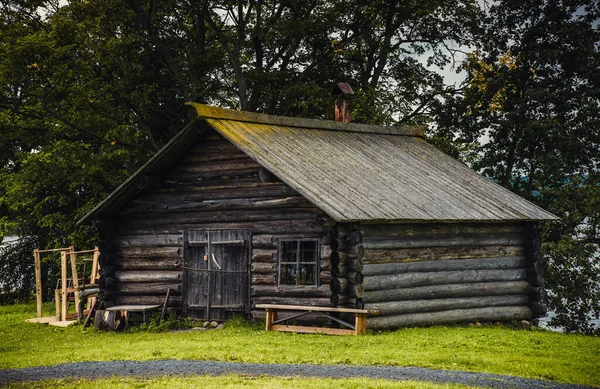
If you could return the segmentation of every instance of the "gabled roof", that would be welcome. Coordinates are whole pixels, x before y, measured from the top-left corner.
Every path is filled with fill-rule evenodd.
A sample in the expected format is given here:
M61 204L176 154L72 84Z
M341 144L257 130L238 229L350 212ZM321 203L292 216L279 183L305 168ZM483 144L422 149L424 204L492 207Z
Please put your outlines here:
M556 220L555 216L482 176L422 140L422 129L415 127L396 127L347 124L321 120L288 118L229 110L191 103L198 111L199 121L207 124L330 216L337 221L389 222L396 221L497 221ZM164 170L175 161L184 147L190 146L190 132L200 139L196 124L188 126L127 181L80 221L80 223L115 212L136 194L135 181L137 176Z

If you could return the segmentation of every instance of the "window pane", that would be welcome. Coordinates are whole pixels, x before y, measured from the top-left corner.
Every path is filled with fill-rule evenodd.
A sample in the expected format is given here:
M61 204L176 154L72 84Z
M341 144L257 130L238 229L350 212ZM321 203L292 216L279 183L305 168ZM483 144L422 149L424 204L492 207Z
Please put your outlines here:
M297 258L298 242L296 241L283 241L282 244L282 250L281 261L284 262L297 262Z
M295 264L282 264L280 270L281 268L281 273L280 284L283 285L297 285L296 279L297 275L297 269Z
M300 255L301 253L300 260L302 262L316 262L317 258L317 242L313 241L300 241Z
M315 275L316 271L316 267L317 266L313 265L302 264L301 266L300 264L300 271L298 276L299 280L298 284L301 285L316 285L316 280Z

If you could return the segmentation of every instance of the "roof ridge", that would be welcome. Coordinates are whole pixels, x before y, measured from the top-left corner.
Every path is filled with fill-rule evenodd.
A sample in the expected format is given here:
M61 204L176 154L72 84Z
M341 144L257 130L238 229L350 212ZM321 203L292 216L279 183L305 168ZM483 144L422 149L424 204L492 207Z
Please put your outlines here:
M246 122L312 129L337 131L381 134L420 137L424 137L424 131L422 126L402 126L404 127L390 126L371 125L355 123L344 123L327 120L288 117L263 114L251 112L228 109L192 102L185 103L195 108L199 118L205 118Z

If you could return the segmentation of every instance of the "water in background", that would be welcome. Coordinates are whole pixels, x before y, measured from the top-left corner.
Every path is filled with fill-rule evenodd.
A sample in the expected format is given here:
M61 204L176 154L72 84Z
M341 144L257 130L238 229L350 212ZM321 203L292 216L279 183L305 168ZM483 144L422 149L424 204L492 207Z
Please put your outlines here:
M549 310L546 317L542 318L540 318L539 323L539 327L558 332L563 332L563 331L562 327L550 327L548 324L550 320L554 317L555 317L555 313L550 311ZM600 319L596 319L591 321L591 322L595 327L600 328Z

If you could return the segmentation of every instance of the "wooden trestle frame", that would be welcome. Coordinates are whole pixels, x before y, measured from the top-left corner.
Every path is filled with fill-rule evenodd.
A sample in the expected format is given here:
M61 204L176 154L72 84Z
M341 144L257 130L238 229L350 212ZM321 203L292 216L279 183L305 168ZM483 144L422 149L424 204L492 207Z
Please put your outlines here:
M41 318L43 314L42 306L43 300L43 295L41 267L41 254L55 252L60 252L61 258L61 287L55 290L56 316L56 321L66 321L68 317L68 294L73 293L78 316L80 307L79 300L79 292L84 289L97 286L100 268L98 260L99 256L99 249L75 251L75 247L71 246L67 248L50 249L44 250L35 249L34 254L36 281L37 318ZM81 285L79 283L80 278L77 269L77 255L81 254L93 254L92 259L91 277L89 284ZM95 297L88 297L87 303L88 309L95 303ZM68 286L68 261L70 265L72 285Z

